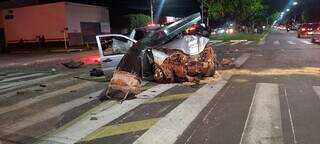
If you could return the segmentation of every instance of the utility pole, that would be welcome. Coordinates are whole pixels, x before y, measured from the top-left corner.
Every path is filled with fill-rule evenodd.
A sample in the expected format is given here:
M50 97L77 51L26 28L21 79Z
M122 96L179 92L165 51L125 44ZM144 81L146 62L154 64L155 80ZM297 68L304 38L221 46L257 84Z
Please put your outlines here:
M150 0L150 10L151 20L151 24L154 24L154 19L153 12L154 14L153 9L153 0Z
M203 0L201 0L201 13L202 23L204 23L204 10L203 12L204 8Z

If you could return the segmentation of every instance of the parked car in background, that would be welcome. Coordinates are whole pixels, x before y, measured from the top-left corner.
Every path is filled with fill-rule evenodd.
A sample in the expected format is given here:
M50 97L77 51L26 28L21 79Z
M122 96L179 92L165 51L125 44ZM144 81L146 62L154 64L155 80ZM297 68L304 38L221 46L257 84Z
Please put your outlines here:
M320 25L320 23L305 23L303 24L299 27L299 28L297 32L297 37L300 38L310 38L314 35L315 31Z
M315 43L320 43L320 24L316 30L315 30L312 38L312 42Z

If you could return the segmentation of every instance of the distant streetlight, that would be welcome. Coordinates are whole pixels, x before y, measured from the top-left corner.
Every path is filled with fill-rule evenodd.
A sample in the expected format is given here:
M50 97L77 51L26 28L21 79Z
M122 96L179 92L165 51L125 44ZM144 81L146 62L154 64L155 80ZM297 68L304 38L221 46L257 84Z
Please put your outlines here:
M286 9L287 12L291 11L289 10L291 9Z
M298 2L293 2L293 5L298 5Z

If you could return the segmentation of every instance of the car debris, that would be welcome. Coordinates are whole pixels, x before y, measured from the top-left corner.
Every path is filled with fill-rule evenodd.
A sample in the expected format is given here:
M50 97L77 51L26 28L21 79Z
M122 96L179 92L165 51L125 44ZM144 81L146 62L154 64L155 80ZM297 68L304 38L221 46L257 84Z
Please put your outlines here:
M64 63L61 64L68 68L73 69L80 68L83 64L84 66L84 62L80 61L76 61L72 60L71 61Z
M112 77L107 89L100 95L109 98L117 97L124 100L141 92L141 83L143 79L149 80L153 80L159 83L191 82L199 82L199 78L206 76L209 77L214 75L218 65L216 54L207 37L209 36L210 32L204 25L200 24L201 18L200 13L196 13L173 23L148 33L145 37L138 41L132 40L131 38L124 36L119 36L122 38L126 38L132 41L132 45L122 57L113 73ZM96 37L101 57L105 50L100 41L103 37L116 36L114 35L101 35ZM111 39L113 43L109 46L111 51L116 49L112 49L111 45L115 45L118 41ZM112 62L111 58L108 62Z

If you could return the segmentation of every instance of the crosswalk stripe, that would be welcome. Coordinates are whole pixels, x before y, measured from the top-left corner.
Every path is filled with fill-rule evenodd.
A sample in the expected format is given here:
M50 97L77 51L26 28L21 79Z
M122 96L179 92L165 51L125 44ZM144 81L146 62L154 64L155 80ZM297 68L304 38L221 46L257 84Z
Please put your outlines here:
M240 144L247 144L266 143L270 143L283 144L283 139L280 108L279 93L279 84L263 83L257 83L255 91L249 111L241 139Z
M280 41L276 40L278 41L274 41L273 44L278 45L280 45Z
M41 122L43 122L50 119L58 116L72 109L82 105L96 99L93 97L97 97L102 91L103 90L99 90L99 91L89 94L83 97L78 98L66 103L61 104L51 108L43 111L34 115L32 115L25 117L20 120L19 120L12 124L6 125L2 127L1 128L2 133L0 133L0 137L10 134L16 133L18 131L23 129Z
M189 125L198 115L202 110L216 95L224 86L228 82L225 80L219 80L219 81L208 84L204 86L194 93L186 100L174 109L164 117L157 123L154 125L145 133L134 142L134 144L173 144Z
M21 79L29 78L33 77L42 76L46 74L44 73L35 73L33 74L25 75L21 76L8 78L6 80L6 78L0 81L0 83L5 83L6 82L13 81Z
M315 91L319 98L320 100L320 86L313 86L314 91Z
M51 141L63 143L75 143L82 139L99 128L109 123L127 112L133 109L142 104L148 100L145 96L150 99L155 97L163 92L164 92L172 88L178 84L161 84L156 86L155 86L137 95L138 98L133 100L128 101L124 101L122 104L116 103L107 109L97 112L94 116L99 120L92 121L91 119L90 121L91 115L89 115L68 126L63 128L59 131L54 134L48 136L48 137L44 138L45 141Z
M261 40L258 44L259 45L263 45L267 42L265 40Z
M242 44L244 45L248 45L254 42L252 41L248 41Z
M44 77L42 77L30 80L18 82L14 82L3 86L0 86L0 93L8 92L9 91L23 87L32 85L46 80L52 79L57 77L69 75L71 73L65 73L63 74L57 74Z
M39 95L35 97L30 98L16 103L12 105L10 105L6 107L1 107L0 112L0 114L6 113L12 111L28 106L32 104L34 104L43 100L47 99L64 94L69 92L72 91L76 90L93 85L93 82L84 82L79 84L67 87L63 89L58 90L48 93L42 94L44 95Z
M107 126L100 128L86 137L83 141L90 141L92 140L101 138L106 137L123 134L133 132L149 129L150 127L160 120L160 118L152 118L154 119L150 119L144 120L131 122L120 124L113 125Z
M230 42L224 42L214 45L217 46L225 45Z
M229 45L236 45L243 42L240 41L238 42L233 42Z
M288 41L289 44L294 45L297 43L291 42L293 41Z
M246 53L242 54L239 58L238 57L234 63L237 68L238 68L243 65L250 56L250 54L249 53Z
M304 40L302 40L300 41L306 44L311 45L312 43L308 41Z

